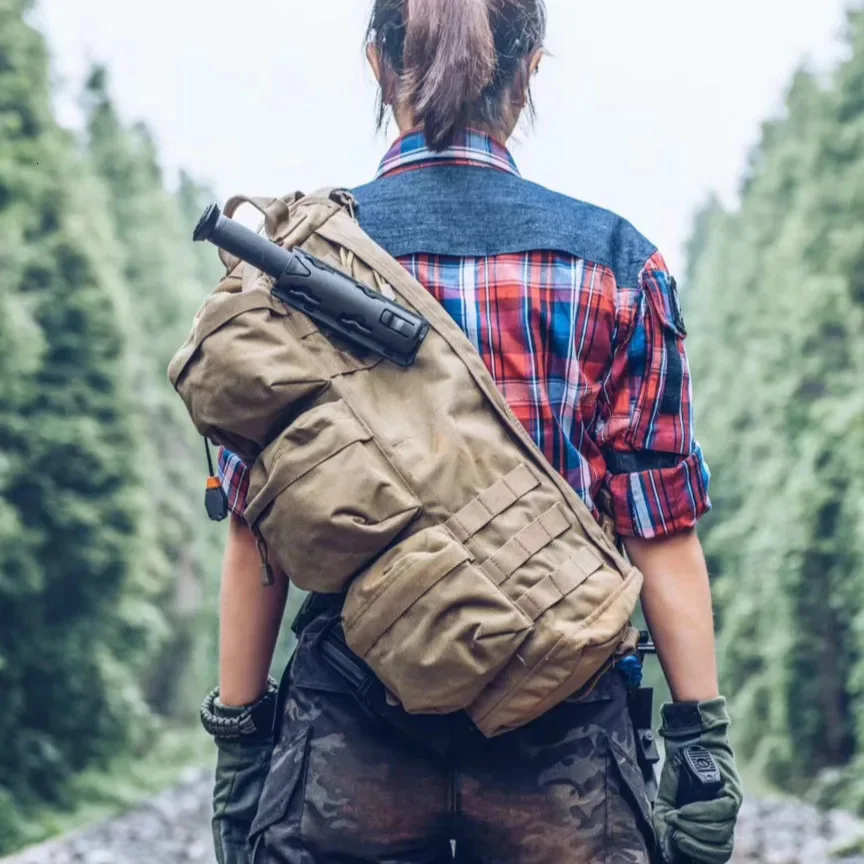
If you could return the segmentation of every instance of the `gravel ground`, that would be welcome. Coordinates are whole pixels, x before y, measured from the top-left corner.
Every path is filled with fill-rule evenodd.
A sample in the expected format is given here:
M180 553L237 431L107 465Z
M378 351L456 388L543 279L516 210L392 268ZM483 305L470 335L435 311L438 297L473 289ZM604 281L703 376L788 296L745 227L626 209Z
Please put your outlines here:
M213 853L209 822L211 807L212 773L208 770L187 772L182 778L180 784L164 792L144 805L117 818L96 824L6 858L0 858L1 864L216 864Z
M209 827L211 776L209 771L190 771L178 786L166 791L143 806L115 819L92 826L10 857L0 859L0 864L215 864ZM746 801L739 821L734 864L824 864L838 860L831 852L864 836L864 822L842 812L823 813L795 801ZM842 858L846 864L864 864L864 855Z

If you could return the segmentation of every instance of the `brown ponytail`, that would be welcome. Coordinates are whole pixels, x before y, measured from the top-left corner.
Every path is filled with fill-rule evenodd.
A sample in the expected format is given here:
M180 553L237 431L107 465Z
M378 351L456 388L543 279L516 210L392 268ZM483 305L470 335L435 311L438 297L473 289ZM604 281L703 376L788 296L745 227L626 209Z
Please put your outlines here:
M470 109L493 79L496 63L496 51L486 0L407 0L404 58L405 90L408 104L416 121L423 124L429 146L435 149L445 146L465 123Z
M519 113L528 95L527 60L541 45L545 34L545 9L543 0L375 0L367 38L375 43L384 64L379 122L383 121L385 102L409 113L416 124L423 126L428 146L438 151L448 146L463 128L474 123L491 132L503 130Z

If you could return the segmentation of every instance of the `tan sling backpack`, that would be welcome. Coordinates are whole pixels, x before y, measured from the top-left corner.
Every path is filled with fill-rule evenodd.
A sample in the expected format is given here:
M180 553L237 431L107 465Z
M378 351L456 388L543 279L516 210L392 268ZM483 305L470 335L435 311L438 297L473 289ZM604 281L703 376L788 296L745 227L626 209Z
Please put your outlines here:
M252 462L246 520L273 562L300 588L323 593L347 592L342 615L346 641L410 713L446 713L464 709L487 737L520 727L593 682L620 655L634 649L639 633L629 625L643 580L598 525L585 504L547 460L509 408L480 357L453 319L404 268L366 235L355 220L349 193L328 190L271 200L238 197L227 203L226 217L245 201L264 213L266 236L287 249L297 246L424 317L432 326L412 366L404 368L374 354L355 351L271 294L272 279L222 252L228 273L198 311L191 334L170 365L169 376L200 433Z

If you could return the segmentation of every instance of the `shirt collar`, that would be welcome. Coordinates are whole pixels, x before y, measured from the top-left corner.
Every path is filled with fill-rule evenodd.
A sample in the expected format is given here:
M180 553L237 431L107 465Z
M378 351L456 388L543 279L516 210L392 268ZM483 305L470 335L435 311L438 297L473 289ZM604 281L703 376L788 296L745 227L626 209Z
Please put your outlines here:
M515 162L507 148L486 134L473 130L468 130L458 135L452 145L440 152L431 151L426 145L423 130L416 130L402 135L391 147L381 162L375 179L390 175L433 165L449 164L491 168L520 176Z

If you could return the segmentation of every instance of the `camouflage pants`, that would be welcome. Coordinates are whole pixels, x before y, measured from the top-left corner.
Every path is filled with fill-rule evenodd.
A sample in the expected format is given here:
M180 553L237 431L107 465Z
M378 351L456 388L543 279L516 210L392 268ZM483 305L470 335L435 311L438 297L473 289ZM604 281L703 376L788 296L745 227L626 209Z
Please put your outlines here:
M304 633L290 670L280 731L250 839L253 864L361 864L366 861L393 864L441 864L452 861L481 864L648 864L653 838L648 804L635 756L633 732L626 706L626 691L617 671L606 675L587 700L565 703L526 727L489 741L455 718L441 717L441 723L453 723L452 748L446 758L429 752L408 737L370 719L359 708L342 680L315 654L314 623Z

